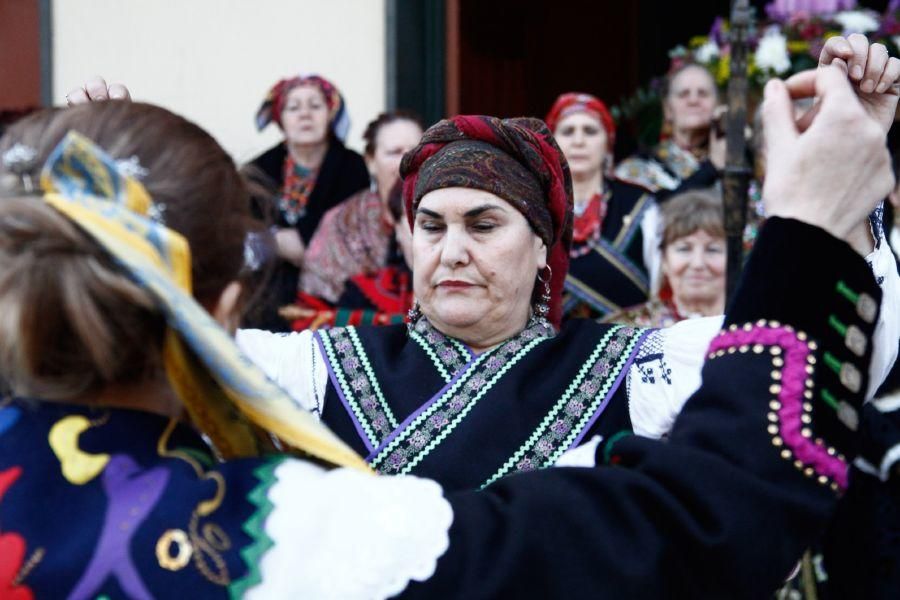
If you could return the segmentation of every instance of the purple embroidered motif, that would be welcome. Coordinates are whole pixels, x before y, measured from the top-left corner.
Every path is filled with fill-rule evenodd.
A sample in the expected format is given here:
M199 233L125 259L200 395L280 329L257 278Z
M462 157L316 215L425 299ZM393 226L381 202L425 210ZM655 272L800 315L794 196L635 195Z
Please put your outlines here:
M143 582L131 556L130 545L133 536L155 506L162 494L168 481L170 471L161 467L143 471L133 459L126 455L113 455L102 474L102 484L108 499L106 514L101 535L89 565L74 589L69 595L70 600L86 600L95 596L97 591L110 576L115 578L125 594L132 598L150 600L152 596Z

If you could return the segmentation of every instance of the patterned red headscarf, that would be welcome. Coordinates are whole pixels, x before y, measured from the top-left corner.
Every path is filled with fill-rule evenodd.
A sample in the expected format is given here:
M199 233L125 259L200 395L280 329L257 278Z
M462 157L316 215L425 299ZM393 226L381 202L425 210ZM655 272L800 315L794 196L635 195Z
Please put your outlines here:
M330 81L318 75L302 75L280 80L271 88L256 114L256 126L260 131L272 121L282 128L281 115L288 93L297 86L304 85L315 85L322 91L329 111L329 122L332 130L337 138L343 141L349 130L349 120L342 95Z
M614 146L616 131L615 123L605 104L598 98L589 94L572 92L560 95L554 103L546 117L546 122L551 131L555 132L558 124L564 117L577 112L585 112L591 114L600 122L606 133L608 151L612 152Z
M548 247L548 264L552 270L549 320L557 329L561 325L563 285L568 271L570 246L572 241L572 185L568 165L546 125L538 119L528 118L502 119L486 116L457 116L437 123L425 132L419 145L404 156L401 165L404 200L411 226L419 202L426 193L435 189L451 187L466 187L484 190L503 198L523 214ZM472 152L493 155L485 160L472 160Z

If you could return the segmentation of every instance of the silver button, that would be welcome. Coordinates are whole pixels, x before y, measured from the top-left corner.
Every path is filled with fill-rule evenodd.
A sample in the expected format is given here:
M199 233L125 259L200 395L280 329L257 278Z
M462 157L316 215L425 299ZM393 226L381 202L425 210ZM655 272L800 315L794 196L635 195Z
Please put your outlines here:
M846 402L841 401L839 405L837 414L838 418L846 427L852 431L856 431L858 429L859 419L857 411Z
M862 377L859 370L856 367L849 363L843 363L840 372L840 381L847 389L854 393L858 393L861 388Z
M873 323L876 317L878 305L872 297L865 293L859 294L859 297L856 306L857 313L861 319L868 323Z
M867 343L868 341L864 333L856 326L852 325L848 327L845 337L845 341L846 347L859 357L864 356L867 348Z

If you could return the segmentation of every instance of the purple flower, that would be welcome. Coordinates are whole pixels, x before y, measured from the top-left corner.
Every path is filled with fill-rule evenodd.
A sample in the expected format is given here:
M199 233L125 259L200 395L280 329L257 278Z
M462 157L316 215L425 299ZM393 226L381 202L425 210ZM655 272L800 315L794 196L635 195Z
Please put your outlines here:
M439 429L449 424L449 420L446 414L442 412L438 412L430 417L428 420L429 426L435 429Z
M609 374L610 368L609 363L605 361L599 361L592 369L592 374L601 376L605 377Z
M355 357L349 357L344 359L341 363L345 371L353 371L357 370L359 366L359 360Z
M425 432L420 430L413 433L410 437L410 443L418 449L421 448L431 440L431 436Z
M368 380L364 377L359 377L351 380L351 386L354 390L358 392L363 389L368 388Z
M486 379L483 376L477 375L471 379L468 386L472 389L479 389L487 383Z
M450 348L445 348L440 352L439 356L444 362L448 362L452 361L455 357L454 353Z
M548 456L553 450L553 445L551 441L546 438L541 438L538 442L535 447L535 452L543 456Z
M591 379L583 382L579 388L582 392L590 396L595 394L599 388L598 384L595 380Z
M373 424L377 430L381 430L386 428L388 424L386 417L383 413L379 412L373 420Z
M388 458L388 462L389 466L395 469L401 467L406 464L407 460L406 454L401 450L397 450L390 454Z
M507 350L512 353L517 352L522 349L522 343L517 340L507 343Z
M377 406L375 396L366 396L361 399L360 402L362 406L365 410L370 411Z
M496 356L491 356L486 362L486 367L492 371L495 371L502 367L503 361L500 357Z
M572 400L568 402L565 408L566 413L571 416L578 416L582 414L584 410L584 405L582 401L576 400Z
M559 436L563 435L569 431L570 427L569 423L561 419L559 419L551 425L551 431Z
M518 462L516 466L519 471L529 471L535 469L535 465L531 458L525 458Z
M347 340L343 339L336 342L335 347L339 352L344 353L352 348L352 344Z
M466 405L466 401L465 397L461 396L456 396L450 401L449 405L450 409L457 413L460 410Z

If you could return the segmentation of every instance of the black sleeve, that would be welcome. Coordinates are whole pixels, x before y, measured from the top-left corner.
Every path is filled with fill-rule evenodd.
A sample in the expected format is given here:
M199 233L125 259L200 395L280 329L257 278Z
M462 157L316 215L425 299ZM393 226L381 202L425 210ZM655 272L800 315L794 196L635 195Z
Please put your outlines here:
M666 443L632 436L606 441L597 454L612 465L593 469L559 468L508 477L480 492L450 496L455 513L448 552L439 560L435 576L406 590L408 596L485 598L514 597L671 598L766 598L788 575L802 552L823 530L846 483L847 466L856 454L851 415L860 408L865 380L849 379L849 368L866 373L880 292L862 256L821 230L796 221L772 218L762 230L722 332L712 341L702 386L685 405ZM863 335L850 341L832 331L838 323ZM825 389L842 413L820 398ZM844 379L832 372L834 367L844 371Z

